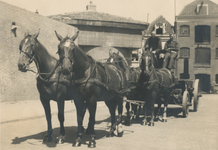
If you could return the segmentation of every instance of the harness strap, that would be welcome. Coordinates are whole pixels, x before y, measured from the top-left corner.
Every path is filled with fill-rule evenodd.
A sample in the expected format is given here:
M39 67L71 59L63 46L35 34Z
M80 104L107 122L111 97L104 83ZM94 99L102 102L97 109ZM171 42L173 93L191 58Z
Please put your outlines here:
M38 71L37 75L39 75L36 77L40 78L43 82L49 82L49 81L51 77L55 72L55 71L60 64L60 63L61 62L57 61L56 65L52 71L51 73L39 73ZM49 76L45 78L42 77L41 74L49 74ZM36 67L37 65L37 70L39 70L38 63L35 64L37 64ZM58 79L58 81L59 81L59 80Z

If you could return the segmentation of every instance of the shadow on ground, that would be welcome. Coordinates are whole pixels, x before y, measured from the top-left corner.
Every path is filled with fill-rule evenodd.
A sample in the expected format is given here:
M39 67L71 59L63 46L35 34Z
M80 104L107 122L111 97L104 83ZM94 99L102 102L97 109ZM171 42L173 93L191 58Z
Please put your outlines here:
M43 140L46 134L46 131L31 135L23 137L16 137L13 139L11 144L21 144L21 143L32 139L37 140L43 144L44 144L48 147L56 147L57 145L57 143L55 143L55 138L59 136L59 128L54 128L52 138L53 136L53 140L54 141L50 142L43 143ZM74 127L65 127L65 134L66 132L65 139L65 143L69 143L71 144L76 139L77 133L77 127L73 126ZM107 135L107 131L98 128L97 127L95 131L96 135L96 140L100 139L106 136ZM82 139L82 144L83 144L87 145L90 138L90 136L85 134L84 135Z

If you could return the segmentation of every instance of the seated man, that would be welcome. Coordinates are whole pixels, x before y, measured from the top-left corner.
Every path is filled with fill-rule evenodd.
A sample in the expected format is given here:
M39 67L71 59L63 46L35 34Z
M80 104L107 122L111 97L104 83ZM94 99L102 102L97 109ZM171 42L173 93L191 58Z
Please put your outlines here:
M166 43L164 48L166 51L164 60L163 65L162 67L164 68L168 68L170 70L171 70L174 64L174 62L177 57L179 49L179 45L177 41L176 40L175 34L174 37L171 33L170 35L170 38ZM169 61L169 63L168 67L167 67L168 61ZM169 60L170 59L170 61Z
M153 55L153 64L155 68L158 68L159 67L158 58L159 58L158 55L160 51L162 48L161 42L160 38L155 36L155 32L154 30L151 34L151 37L149 37L144 45L143 49L146 49L151 51Z

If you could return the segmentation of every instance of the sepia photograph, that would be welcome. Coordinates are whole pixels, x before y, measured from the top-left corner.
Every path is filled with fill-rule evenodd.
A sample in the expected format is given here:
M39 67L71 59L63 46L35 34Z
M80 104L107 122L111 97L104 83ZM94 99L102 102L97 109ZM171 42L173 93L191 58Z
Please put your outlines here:
M218 89L218 0L68 0L0 0L0 100L0 150L55 150L88 149L93 148L97 150L137 150L141 149L148 150L218 150Z

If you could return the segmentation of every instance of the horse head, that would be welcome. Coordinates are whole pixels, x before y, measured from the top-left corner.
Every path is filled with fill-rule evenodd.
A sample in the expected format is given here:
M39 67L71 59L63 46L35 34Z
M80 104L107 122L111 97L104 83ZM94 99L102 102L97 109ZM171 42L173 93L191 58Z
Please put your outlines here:
M122 58L119 54L119 50L116 54L116 52L112 52L110 49L109 54L109 59L108 57L107 62L114 63L116 64L117 63L123 60L122 59Z
M142 73L144 73L146 75L151 73L153 67L152 60L152 56L151 52L147 50L148 51L144 51L141 57L140 67L142 71Z
M76 48L76 46L74 42L75 40L78 36L79 31L77 31L77 33L72 37L71 38L67 36L67 37L64 38L55 31L55 33L57 37L60 42L58 46L58 52L57 52L59 55L60 60L62 67L62 71L64 75L68 75L73 71L74 59L74 52Z
M19 47L20 53L18 63L18 67L20 71L24 72L28 71L29 66L35 58L35 52L37 48L37 44L38 42L37 38L39 34L39 30L38 33L33 35L28 34L26 35L25 33L25 38L21 41Z

